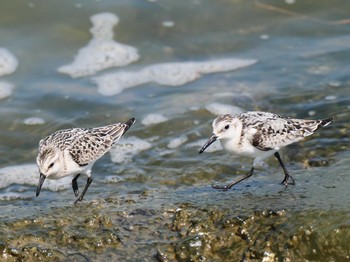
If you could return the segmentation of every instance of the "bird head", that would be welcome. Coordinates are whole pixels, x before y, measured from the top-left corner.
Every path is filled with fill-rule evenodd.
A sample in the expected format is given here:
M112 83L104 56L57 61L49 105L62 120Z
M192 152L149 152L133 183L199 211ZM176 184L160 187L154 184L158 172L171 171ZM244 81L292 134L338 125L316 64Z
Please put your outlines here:
M41 148L39 149L39 153L37 157L37 164L40 174L39 182L37 187L36 196L38 196L40 192L42 186L46 178L50 177L54 177L57 176L62 169L63 164L61 151L58 148L54 147L44 147L46 148Z
M229 114L225 114L218 117L213 121L212 125L213 131L211 136L199 151L200 154L204 152L207 147L208 147L217 140L224 139L229 139L233 137L234 137L236 128L235 127L235 123L234 118L233 116Z

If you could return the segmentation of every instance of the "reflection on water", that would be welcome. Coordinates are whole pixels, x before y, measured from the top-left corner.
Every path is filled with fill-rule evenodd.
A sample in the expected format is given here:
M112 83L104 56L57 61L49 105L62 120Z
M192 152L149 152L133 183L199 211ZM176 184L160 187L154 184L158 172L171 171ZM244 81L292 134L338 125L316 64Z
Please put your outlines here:
M39 140L55 130L70 127L88 127L101 126L136 116L137 123L111 152L95 164L93 172L94 182L87 193L85 204L93 208L93 201L106 201L103 211L112 208L107 199L140 195L138 200L113 203L113 217L118 217L114 224L128 221L117 209L122 209L125 215L145 207L165 214L170 206L175 209L186 206L192 214L199 208L214 206L221 212L230 209L230 216L248 215L264 209L285 210L284 224L292 223L294 212L305 213L288 230L294 231L301 223L307 227L318 227L314 217L323 213L322 232L327 221L336 220L338 226L347 225L349 198L348 191L349 147L349 71L348 58L349 26L345 20L350 7L347 1L337 1L331 5L328 1L258 1L247 1L205 0L175 1L159 0L111 1L107 0L82 2L60 1L25 1L15 0L0 2L1 45L18 59L16 71L0 78L0 159L0 204L2 208L1 221L14 221L27 217L48 216L47 224L55 214L49 207L72 207L73 197L69 178L46 184L39 198L34 197L38 177L35 160ZM245 171L251 164L251 160L225 154L218 145L205 155L198 155L198 150L211 132L211 122L215 115L226 110L236 112L251 110L263 110L301 118L324 118L335 115L335 123L302 142L291 146L280 153L296 180L296 187L285 188L278 184L283 177L275 160L268 160L269 167L258 170L253 177L228 192L213 191L209 186L213 183L225 183ZM110 47L120 42L138 52L120 67L101 66L88 73L94 75L75 78L56 72L79 57L78 51L91 45L90 18L105 11L118 16L119 21L103 59L114 61ZM202 61L246 61L253 62L243 68L199 76L203 72L183 67L161 73L156 65L187 65ZM169 86L164 82L149 78L135 85L144 68L152 68L151 75L161 77L189 74L193 82L183 81L177 86ZM111 74L119 76L127 74L129 78L113 78L114 85L127 84L135 87L121 90L114 89L105 96L95 81ZM176 239L172 249L187 244ZM70 221L76 212L70 211L66 218ZM151 245L147 250L154 255L156 248ZM88 214L80 209L82 218ZM142 256L141 249L134 253ZM326 23L339 20L343 23ZM107 35L113 35L109 27Z

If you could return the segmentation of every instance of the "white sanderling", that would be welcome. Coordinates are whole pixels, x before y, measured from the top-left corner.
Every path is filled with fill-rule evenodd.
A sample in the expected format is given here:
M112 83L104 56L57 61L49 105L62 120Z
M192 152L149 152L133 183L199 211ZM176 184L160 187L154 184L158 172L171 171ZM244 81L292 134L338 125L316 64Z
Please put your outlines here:
M247 156L254 158L254 162L249 172L236 180L224 186L212 185L216 189L227 190L236 184L248 178L253 174L254 168L257 165L263 160L273 155L277 158L284 172L285 177L282 183L287 186L289 178L292 181L288 184L295 184L293 177L289 174L280 157L278 150L288 145L301 140L305 137L311 135L317 130L322 127L330 124L333 118L318 120L294 119L267 112L252 111L235 115L226 114L218 116L212 123L213 131L212 135L199 151L200 155L212 143L219 139L223 148L228 152L232 152L238 155Z
M72 183L72 188L77 199L75 203L82 200L86 192L92 181L91 172L92 167L96 161L106 153L111 147L135 122L135 118L132 118L125 123L118 123L101 127L91 128L74 128L61 130L57 131L43 139L39 143L39 152L37 158L37 164L39 169L40 175L39 181L36 192L37 197L46 178L51 179L59 179L68 176L74 176ZM77 180L81 174L85 174L88 178L84 189L78 198L79 193Z

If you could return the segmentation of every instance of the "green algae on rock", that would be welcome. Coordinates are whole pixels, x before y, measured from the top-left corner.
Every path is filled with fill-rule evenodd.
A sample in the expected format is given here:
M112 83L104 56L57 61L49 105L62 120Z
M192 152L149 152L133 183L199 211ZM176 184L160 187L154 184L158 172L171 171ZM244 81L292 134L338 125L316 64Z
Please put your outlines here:
M282 208L276 204L276 209L252 208L251 202L266 201L246 196L236 197L236 201L245 201L244 208L228 208L232 199L223 197L223 194L212 194L206 199L207 192L194 192L192 196L186 198L178 192L161 192L154 191L144 194L123 196L119 198L110 198L62 208L50 208L39 214L35 213L30 217L0 224L0 257L9 261L60 261L65 260L84 261L97 259L102 260L114 260L133 261L141 259L147 261L274 261L287 260L291 261L310 260L347 260L349 256L350 225L346 219L347 213L334 210L299 210L290 207ZM178 201L182 197L182 201Z

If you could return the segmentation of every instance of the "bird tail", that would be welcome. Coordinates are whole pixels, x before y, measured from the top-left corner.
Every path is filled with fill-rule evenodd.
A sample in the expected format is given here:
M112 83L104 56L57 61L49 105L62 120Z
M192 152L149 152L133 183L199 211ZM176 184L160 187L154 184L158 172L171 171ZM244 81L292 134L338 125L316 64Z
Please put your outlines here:
M119 123L103 127L99 128L99 132L100 131L104 132L113 138L114 142L115 142L126 133L126 132L135 122L135 118L132 118L130 119L124 123Z
M334 118L332 117L330 118L329 118L321 120L299 120L299 122L296 126L296 128L300 130L302 136L305 137L311 135L316 131L321 128L328 125L332 122Z
M321 128L322 127L328 126L334 119L334 117L331 117L326 119L320 120L319 119L319 123L314 131L315 131Z
M123 134L122 135L127 132L128 129L136 122L135 118L132 118L130 119L123 124L125 127L123 131Z

